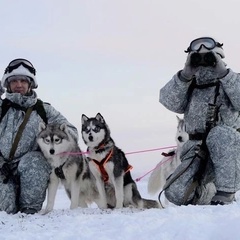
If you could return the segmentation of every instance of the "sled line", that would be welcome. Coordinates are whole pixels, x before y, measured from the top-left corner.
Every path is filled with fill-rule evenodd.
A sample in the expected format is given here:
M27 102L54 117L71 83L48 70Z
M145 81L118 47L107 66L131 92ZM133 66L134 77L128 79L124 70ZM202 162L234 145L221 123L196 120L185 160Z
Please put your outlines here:
M142 153L151 152L158 151L171 148L176 148L176 146L165 146L167 147L162 147L158 148L150 149L135 151L125 153L125 155L128 155ZM86 152L79 151L81 152L62 152L56 155L85 155L89 154L89 151L84 151Z

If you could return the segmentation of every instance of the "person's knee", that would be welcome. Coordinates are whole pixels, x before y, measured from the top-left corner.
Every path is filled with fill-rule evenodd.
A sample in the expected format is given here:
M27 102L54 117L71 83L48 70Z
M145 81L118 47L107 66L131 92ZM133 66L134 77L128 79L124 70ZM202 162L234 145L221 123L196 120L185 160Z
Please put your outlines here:
M172 203L176 205L180 205L184 204L184 197L185 189L183 189L176 183L172 183L165 191L165 197Z
M217 126L213 128L212 128L208 134L206 141L207 145L213 145L217 146L220 144L221 146L227 144L231 144L235 142L236 140L236 138L240 138L240 136L238 132L234 129L230 127L224 126Z
M18 172L21 173L26 171L33 170L35 171L38 170L50 173L51 168L49 164L44 157L41 152L37 152L37 151L35 152L30 152L26 154L20 159L18 167Z

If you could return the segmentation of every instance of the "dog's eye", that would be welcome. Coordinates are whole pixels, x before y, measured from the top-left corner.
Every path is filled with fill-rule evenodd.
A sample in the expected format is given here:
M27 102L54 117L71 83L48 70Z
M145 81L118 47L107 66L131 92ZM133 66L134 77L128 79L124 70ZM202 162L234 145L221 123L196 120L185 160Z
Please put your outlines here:
M90 132L90 128L85 126L82 126L82 132L89 133Z
M55 143L57 144L61 143L61 139L60 138L56 138L55 140L54 138Z
M50 143L50 139L46 138L43 139L46 144L49 144Z
M99 132L100 131L100 127L96 126L93 130L95 132Z

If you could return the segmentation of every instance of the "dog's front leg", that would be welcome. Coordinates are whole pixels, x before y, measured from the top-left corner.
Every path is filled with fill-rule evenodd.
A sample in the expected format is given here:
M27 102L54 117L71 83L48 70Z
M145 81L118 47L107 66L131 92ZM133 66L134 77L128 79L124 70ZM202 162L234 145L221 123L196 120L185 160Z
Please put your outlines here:
M121 177L114 178L112 182L114 186L115 190L116 204L116 208L122 208L123 206L124 197L123 184L123 176L119 176Z
M90 170L95 178L96 180L96 184L99 195L99 200L97 200L99 209L100 208L105 209L107 208L107 203L105 187L104 183L102 179L101 174L97 168L96 167L94 163L90 162L89 164Z
M104 209L108 208L107 207L107 204L106 195L104 183L102 179L100 178L98 178L96 182L97 187L99 194L99 198L98 207Z
M43 214L46 214L52 211L53 209L54 204L57 190L59 184L59 180L55 173L53 172L55 171L53 171L50 176L50 179L48 187L47 201L47 205L45 209Z
M123 173L119 176L118 177L114 175L114 164L112 162L108 162L106 165L106 170L108 174L110 182L113 184L115 192L116 204L115 208L122 208L123 206L124 197L123 182Z
M78 207L79 201L80 189L80 185L79 181L72 179L71 186L71 202L70 209L74 209Z

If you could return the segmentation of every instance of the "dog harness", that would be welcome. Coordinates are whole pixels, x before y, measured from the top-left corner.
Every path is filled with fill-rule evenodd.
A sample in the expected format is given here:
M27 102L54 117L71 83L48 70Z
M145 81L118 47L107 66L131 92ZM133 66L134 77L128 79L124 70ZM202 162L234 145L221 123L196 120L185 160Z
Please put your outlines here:
M91 159L97 166L101 174L102 178L104 182L108 182L109 178L109 176L105 168L106 163L111 159L113 152L113 147L106 157L102 160L100 162L94 159ZM126 173L132 169L133 167L130 165L128 165L125 171L125 173Z

